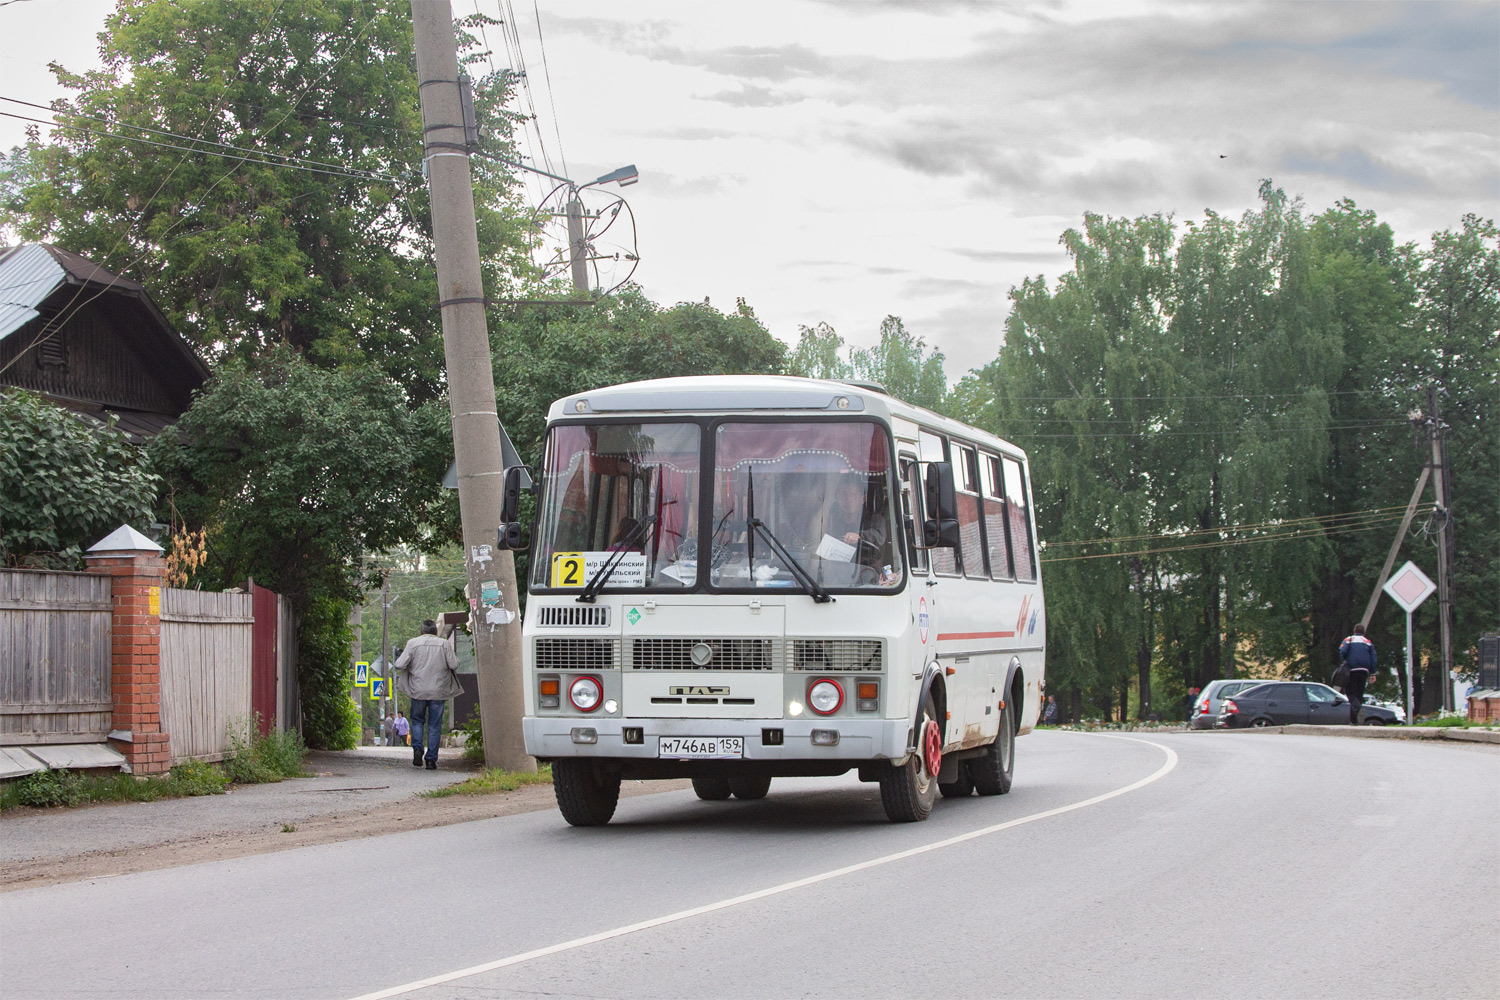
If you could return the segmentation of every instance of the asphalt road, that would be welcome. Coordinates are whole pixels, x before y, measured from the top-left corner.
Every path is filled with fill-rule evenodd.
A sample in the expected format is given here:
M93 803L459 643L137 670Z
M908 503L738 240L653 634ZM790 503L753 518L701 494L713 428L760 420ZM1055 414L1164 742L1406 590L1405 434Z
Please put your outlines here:
M310 997L411 996L427 1000L499 997L746 997L1213 996L1492 997L1500 967L1500 749L1267 734L1150 734L1127 739L1049 731L1018 741L1016 789L1006 797L942 801L926 824L886 824L875 787L846 779L778 780L762 803L700 803L687 791L624 799L611 827L575 831L551 811L0 895L0 997Z

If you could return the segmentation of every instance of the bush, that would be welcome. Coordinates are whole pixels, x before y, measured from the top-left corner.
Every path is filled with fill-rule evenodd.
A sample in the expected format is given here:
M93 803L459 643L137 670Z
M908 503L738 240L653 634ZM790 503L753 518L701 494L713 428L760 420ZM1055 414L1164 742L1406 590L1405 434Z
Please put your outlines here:
M16 782L14 795L16 804L41 808L76 805L84 799L78 777L65 769L54 770L48 769L27 776Z
M172 767L169 776L165 781L167 787L163 790L170 796L199 796L223 793L229 781L224 771L207 762L195 760L188 760Z
M340 750L355 748L359 743L362 728L359 711L348 696L349 685L351 632L347 625L352 603L324 597L310 599L299 620L299 672L303 729L309 746L318 749Z
M484 751L483 734L480 716L477 710L458 731L465 736L463 755L466 760L482 762L484 758Z
M224 773L228 781L237 784L250 784L275 782L287 777L301 776L307 750L300 735L295 730L282 733L273 731L263 736L259 731L259 714L252 719L231 725L227 735L229 750L223 762Z

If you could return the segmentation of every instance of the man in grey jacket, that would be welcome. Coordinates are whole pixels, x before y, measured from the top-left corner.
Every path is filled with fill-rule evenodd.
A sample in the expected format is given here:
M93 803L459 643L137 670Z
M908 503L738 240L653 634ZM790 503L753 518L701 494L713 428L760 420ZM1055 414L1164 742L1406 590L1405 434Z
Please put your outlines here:
M408 695L411 700L409 717L414 767L423 766L425 748L425 765L427 769L436 769L445 701L462 693L463 689L456 675L457 658L449 644L437 636L437 626L433 620L425 620L421 626L421 634L407 643L395 665L397 690Z

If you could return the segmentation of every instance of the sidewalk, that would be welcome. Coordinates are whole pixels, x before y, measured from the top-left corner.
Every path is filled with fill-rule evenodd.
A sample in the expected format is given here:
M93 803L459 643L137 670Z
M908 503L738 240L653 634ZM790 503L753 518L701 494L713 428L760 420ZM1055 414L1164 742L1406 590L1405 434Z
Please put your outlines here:
M391 808L393 823L400 804L427 801L414 798L418 792L462 781L478 772L478 766L463 761L461 749L441 749L437 772L411 766L411 749L401 747L361 747L351 751L310 752L305 767L316 777L237 787L224 794L141 803L109 803L70 809L16 809L0 814L0 866L74 858L87 854L107 854L187 841L202 841L217 837L280 831L284 825L302 825L317 818Z

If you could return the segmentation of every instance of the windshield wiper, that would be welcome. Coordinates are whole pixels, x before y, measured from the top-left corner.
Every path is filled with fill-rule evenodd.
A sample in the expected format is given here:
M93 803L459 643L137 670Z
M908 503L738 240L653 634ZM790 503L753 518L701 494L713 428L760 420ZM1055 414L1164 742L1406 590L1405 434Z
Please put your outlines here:
M757 531L762 534L773 553L785 563L816 603L828 603L836 601L791 554L760 518L750 517L747 522L751 540ZM751 564L753 574L753 560Z
M613 553L603 566L590 578L582 591L575 600L584 603L594 603L596 592L604 586L627 552L629 548L642 540L646 532L657 520L657 516L653 514L644 517L622 538L615 544Z

